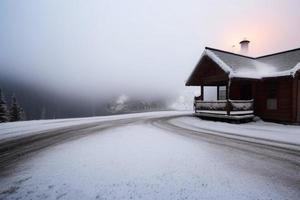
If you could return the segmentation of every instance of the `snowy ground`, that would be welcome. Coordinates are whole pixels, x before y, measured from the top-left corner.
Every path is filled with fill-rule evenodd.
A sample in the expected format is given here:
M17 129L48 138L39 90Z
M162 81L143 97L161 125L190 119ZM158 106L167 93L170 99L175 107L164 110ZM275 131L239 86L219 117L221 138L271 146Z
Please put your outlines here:
M233 124L221 122L217 122L206 120L202 120L198 118L192 117L181 117L170 120L171 124L191 130L208 133L216 135L221 135L226 137L235 138L240 138L239 136L243 137L244 140L248 140L257 139L261 142L271 143L275 145L290 148L294 148L300 150L300 125L286 125L261 121L253 122L242 124Z
M262 126L263 122L256 124L234 125L209 122L190 117L176 117L181 113L170 113L135 114L136 119L126 125L115 120L115 126L108 129L97 131L91 135L52 146L29 156L21 162L17 162L13 168L9 169L9 173L0 174L0 199L121 199L240 199L274 199L299 199L300 193L300 188L299 184L300 176L299 154L291 154L285 150L278 149L270 150L258 145L244 144L238 141L227 141L220 137L216 143L196 136L189 135L189 130L179 129L169 130L159 127L169 123L183 126L188 124L202 128L201 124L207 128L223 126L223 131L228 130L228 127L249 129L249 127L258 127L262 130L267 127L266 132L270 131L269 126ZM294 130L295 126L287 126L288 130ZM199 128L192 126L192 130ZM155 126L157 122L161 126Z
M58 130L58 129L72 126L77 125L82 125L86 124L103 122L108 121L124 119L130 119L140 117L149 117L166 116L182 114L188 114L192 112L187 111L183 112L169 111L163 111L161 112L153 112L141 113L129 114L115 115L99 117L77 118L68 119L48 120L38 120L26 121L6 123L0 123L0 142L8 139L12 139L18 137L26 137L29 135L43 134L45 131L54 130Z

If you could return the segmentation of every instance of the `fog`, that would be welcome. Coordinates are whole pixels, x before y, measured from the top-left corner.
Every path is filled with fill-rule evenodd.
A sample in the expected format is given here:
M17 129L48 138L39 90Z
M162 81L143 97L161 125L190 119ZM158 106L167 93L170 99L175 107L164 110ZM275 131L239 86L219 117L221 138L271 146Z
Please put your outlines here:
M161 97L166 98L176 98L187 91L184 84L197 62L205 46L223 49L238 52L238 42L245 37L251 41L250 48L250 55L258 55L300 47L299 27L300 15L299 8L300 4L298 0L267 1L255 0L247 1L233 0L229 1L203 0L105 0L28 0L24 1L12 0L1 0L0 5L0 65L1 73L0 78L18 82L51 91L63 96L86 99L98 99L121 95L151 98ZM192 93L200 88L187 89Z

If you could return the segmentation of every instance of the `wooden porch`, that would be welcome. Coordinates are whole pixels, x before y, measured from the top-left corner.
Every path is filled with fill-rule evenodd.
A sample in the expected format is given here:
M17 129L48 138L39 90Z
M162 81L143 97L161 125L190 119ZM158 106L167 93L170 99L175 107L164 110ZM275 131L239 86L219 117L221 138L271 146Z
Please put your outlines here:
M243 122L247 122L251 121L254 117L254 100L248 95L247 95L250 100L234 100L230 99L230 90L231 86L230 81L229 83L220 85L216 84L217 90L217 101L204 101L204 87L205 86L201 85L201 95L194 98L194 105L195 115L204 118L212 119L221 121L238 122L238 123Z
M245 122L251 121L253 119L254 115L253 104L253 100L225 100L209 101L197 100L196 97L194 103L195 115L197 116L205 118L216 119L223 121Z

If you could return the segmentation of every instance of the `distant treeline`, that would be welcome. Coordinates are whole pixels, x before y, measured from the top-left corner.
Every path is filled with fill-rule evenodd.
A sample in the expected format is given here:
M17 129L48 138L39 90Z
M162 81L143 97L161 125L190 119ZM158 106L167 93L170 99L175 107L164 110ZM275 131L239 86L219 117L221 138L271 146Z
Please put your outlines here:
M13 81L0 79L0 88L2 88L1 101L1 105L3 121L33 120L46 119L71 118L80 117L100 116L107 115L126 113L141 112L163 110L167 110L167 105L164 99L149 100L132 97L128 97L128 98L120 102L120 96L125 96L123 95L116 96L108 99L107 98L97 102L91 102L76 98L77 97L63 97L57 94L53 91L47 91L38 86L30 86ZM12 115L13 109L17 117L13 119Z
M23 109L18 103L15 95L14 94L11 98L10 105L9 107L6 102L3 94L1 88L0 90L0 123L7 122L12 122L24 120L26 119L25 117L25 113Z
M77 109L72 110L68 110L65 108L56 113L54 112L67 103L63 102L58 108L52 109L53 105L44 103L38 110L40 111L36 116L33 112L37 109L38 101L40 99L32 99L30 106L26 110L26 115L23 108L18 102L15 94L12 95L9 103L6 102L7 96L6 97L0 88L0 122L8 122L19 121L29 119L52 119L66 117L81 117L103 115L119 114L139 112L153 111L162 110L166 110L166 103L161 100L148 100L128 99L121 101L118 99L121 97L113 98L105 103L100 104L97 106L94 105L92 106L81 105L82 113L78 113L80 105L77 105ZM27 113L34 118L26 118ZM69 106L75 103L74 102L70 102ZM85 108L87 110L82 110Z

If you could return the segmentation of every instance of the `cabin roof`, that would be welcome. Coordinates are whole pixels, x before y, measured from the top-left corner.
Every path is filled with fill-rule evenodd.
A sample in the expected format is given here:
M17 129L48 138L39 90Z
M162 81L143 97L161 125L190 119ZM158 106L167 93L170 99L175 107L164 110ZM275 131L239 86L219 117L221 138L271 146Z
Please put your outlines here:
M186 85L194 85L190 82L192 82L194 76L196 76L198 69L202 67L201 60L206 56L213 60L223 71L227 73L229 78L239 78L260 79L269 77L290 76L294 76L296 72L300 69L300 48L259 57L251 57L233 53L217 49L206 47L201 57L199 62L196 66L193 72L189 78Z

